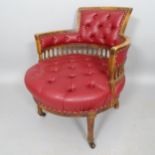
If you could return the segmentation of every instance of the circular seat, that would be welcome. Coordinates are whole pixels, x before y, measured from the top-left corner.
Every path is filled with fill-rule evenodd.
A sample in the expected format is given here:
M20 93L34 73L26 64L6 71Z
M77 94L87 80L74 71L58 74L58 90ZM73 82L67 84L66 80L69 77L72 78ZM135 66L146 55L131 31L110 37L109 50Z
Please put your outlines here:
M108 81L107 63L107 59L101 58L97 56L86 55L78 54L73 54L51 58L44 61L40 61L40 62L33 66L26 72L25 81L27 87L37 101L38 101L44 106L60 112L76 112L94 110L102 107L106 105L109 101L111 97L111 94Z

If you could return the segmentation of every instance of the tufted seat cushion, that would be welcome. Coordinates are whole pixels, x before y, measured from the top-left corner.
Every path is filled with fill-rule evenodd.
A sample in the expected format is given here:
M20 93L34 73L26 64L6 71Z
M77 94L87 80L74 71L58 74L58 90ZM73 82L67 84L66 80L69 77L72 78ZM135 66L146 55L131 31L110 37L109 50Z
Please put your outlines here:
M45 107L55 109L53 110L60 111L75 112L86 111L103 107L109 102L111 98L111 94L108 81L107 63L107 59L99 58L98 56L94 56L77 54L72 54L70 55L62 56L51 58L45 61L41 61L37 64L31 67L27 72L25 78L25 82L27 87L33 95L35 99L42 103ZM124 84L124 81L121 81L117 87L116 93L118 96Z

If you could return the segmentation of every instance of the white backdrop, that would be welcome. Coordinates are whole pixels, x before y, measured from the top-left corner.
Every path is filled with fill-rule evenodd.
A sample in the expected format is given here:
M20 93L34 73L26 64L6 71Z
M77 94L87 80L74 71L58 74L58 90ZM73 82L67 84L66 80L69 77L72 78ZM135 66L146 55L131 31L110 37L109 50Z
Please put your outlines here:
M121 0L116 1L114 0L67 0L28 0L24 1L18 0L0 0L0 81L12 82L22 80L24 76L25 70L34 63L37 62L36 48L35 47L34 37L33 37L35 33L63 29L70 29L74 28L76 20L76 11L78 7L85 6L127 6L133 8L133 12L130 19L128 26L126 30L126 34L131 38L132 45L129 51L127 64L126 68L128 79L137 80L136 82L155 82L155 53L154 49L155 43L155 29L155 22L154 18L155 14L155 0L144 1L146 0L125 0L127 1Z
M0 0L0 155L44 155L42 154L50 155L104 155L155 155L155 111L155 91L155 31L155 0L77 0ZM132 44L128 53L128 59L126 65L127 82L120 98L121 104L119 110L112 109L97 116L95 127L95 141L97 146L93 151L89 148L86 142L86 124L85 119L67 119L63 117L57 117L49 114L44 118L40 118L36 113L36 108L33 99L24 86L24 76L27 69L33 64L37 62L37 53L34 40L34 33L65 29L74 29L76 21L76 9L83 6L124 6L134 8L126 30L126 35L131 38Z

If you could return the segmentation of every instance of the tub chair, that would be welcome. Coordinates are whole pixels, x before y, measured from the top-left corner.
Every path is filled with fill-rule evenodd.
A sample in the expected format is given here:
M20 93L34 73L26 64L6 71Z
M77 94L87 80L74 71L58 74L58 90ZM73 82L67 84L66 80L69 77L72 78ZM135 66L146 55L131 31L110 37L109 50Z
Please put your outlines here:
M131 8L117 7L86 7L84 8L79 8L78 13L78 19L77 28L74 30L65 30L36 34L35 37L39 61L27 70L25 77L25 82L26 86L32 95L36 103L39 116L45 116L46 112L48 112L64 116L74 117L75 116L85 116L87 119L87 124L88 134L87 136L88 142L91 148L95 148L94 137L94 124L96 115L112 107L117 108L119 107L119 97L125 83L124 66L127 56L127 52L130 45L129 39L123 34L132 10Z

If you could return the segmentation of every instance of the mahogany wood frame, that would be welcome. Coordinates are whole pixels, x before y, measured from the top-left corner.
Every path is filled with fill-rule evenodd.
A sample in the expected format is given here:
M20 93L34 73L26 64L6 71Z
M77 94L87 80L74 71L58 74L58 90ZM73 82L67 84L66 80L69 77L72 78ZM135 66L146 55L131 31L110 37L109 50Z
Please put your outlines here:
M87 126L88 132L87 139L88 137L88 142L91 148L95 148L94 137L94 128L95 118L97 114L103 111L112 107L117 108L119 107L119 99L114 97L114 92L116 84L123 78L124 78L124 64L120 66L116 66L115 64L116 58L117 53L118 53L124 48L128 48L130 45L130 41L128 37L124 36L124 32L130 15L132 11L132 8L116 7L85 7L83 8L79 8L78 13L78 20L77 29L75 30L64 30L49 32L38 34L35 35L36 43L39 58L39 62L44 60L42 55L46 51L41 49L40 37L46 35L58 33L71 32L75 32L79 30L80 18L80 12L81 10L90 9L98 9L117 10L123 10L127 12L124 20L122 23L121 28L119 34L123 39L124 40L121 44L108 48L100 45L86 44L84 45L87 46L92 46L96 48L98 48L105 49L109 51L109 57L107 57L108 61L109 70L110 76L109 84L111 89L112 94L112 98L107 105L98 109L92 111L76 112L69 113L64 111L57 111L54 109L50 109L46 107L41 103L35 99L38 109L38 114L44 117L46 113L44 111L50 112L58 115L65 116L76 116L74 117L81 116L86 116L87 118ZM66 46L67 45L63 44L61 45L52 46L48 49L47 50L55 48L61 48L62 51ZM71 46L76 48L75 44L70 44ZM49 58L51 54L48 54L47 58ZM76 44L80 45L79 43Z

